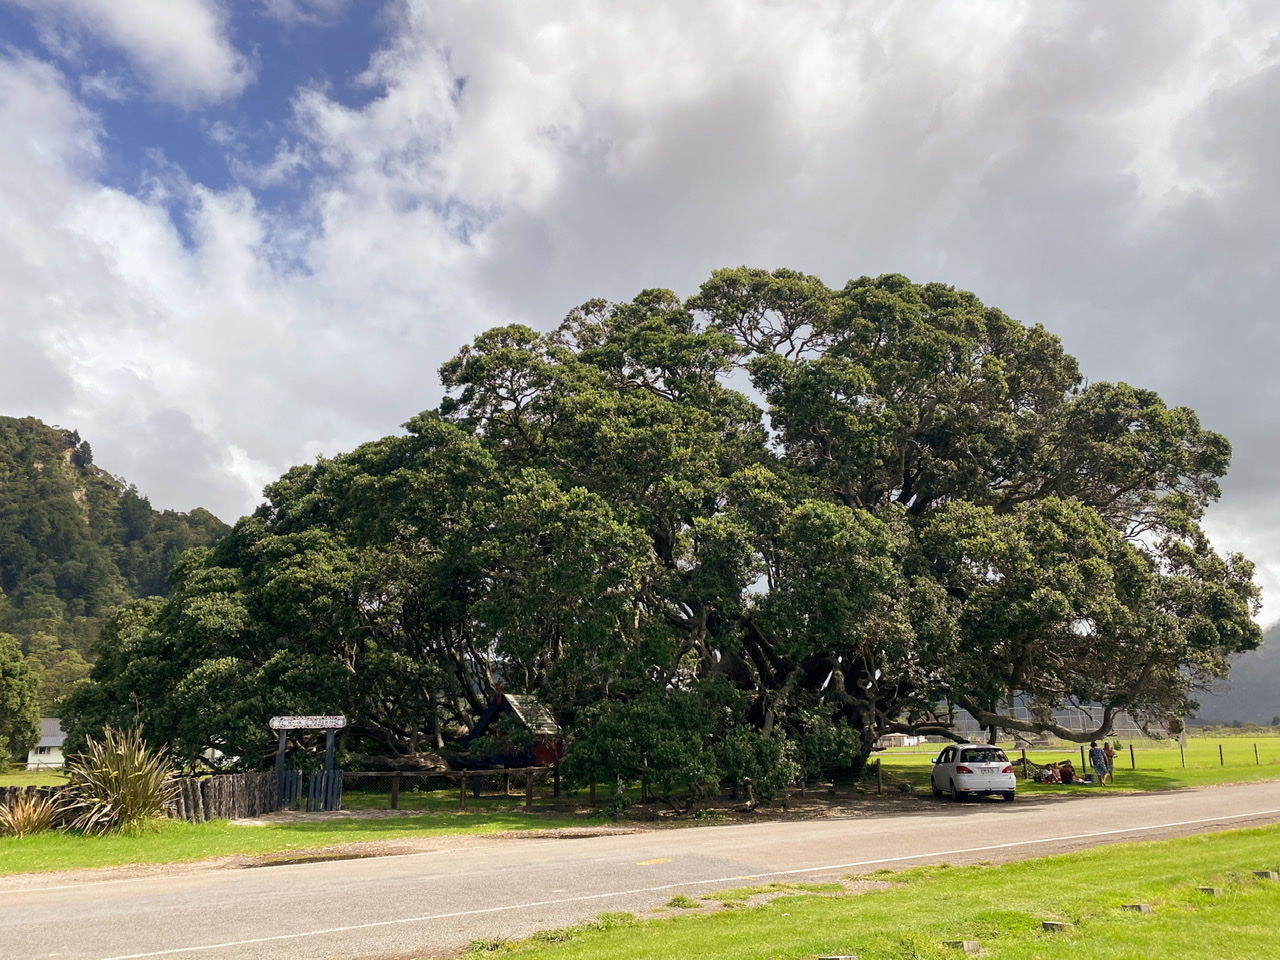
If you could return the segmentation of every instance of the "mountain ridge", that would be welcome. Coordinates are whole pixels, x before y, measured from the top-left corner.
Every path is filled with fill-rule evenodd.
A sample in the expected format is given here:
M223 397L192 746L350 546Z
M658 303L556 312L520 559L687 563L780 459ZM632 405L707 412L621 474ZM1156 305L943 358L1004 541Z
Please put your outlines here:
M1257 649L1244 653L1233 663L1226 690L1222 694L1202 693L1199 698L1200 708L1195 722L1209 724L1224 724L1236 721L1269 724L1273 718L1280 715L1280 622L1266 629L1261 646Z

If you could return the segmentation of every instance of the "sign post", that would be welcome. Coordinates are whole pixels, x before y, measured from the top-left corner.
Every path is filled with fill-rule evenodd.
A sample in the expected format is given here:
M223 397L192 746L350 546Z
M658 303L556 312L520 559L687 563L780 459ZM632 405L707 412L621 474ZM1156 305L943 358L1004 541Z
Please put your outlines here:
M271 718L269 722L270 729L278 731L278 745L276 763L278 790L278 802L282 808L285 802L286 792L285 759L288 731L293 730L324 730L326 734L325 781L325 796L324 809L330 809L330 792L327 786L333 772L334 739L336 730L344 728L347 724L346 716L336 715L327 716L279 716ZM307 805L312 806L310 797ZM301 794L294 794L295 798Z

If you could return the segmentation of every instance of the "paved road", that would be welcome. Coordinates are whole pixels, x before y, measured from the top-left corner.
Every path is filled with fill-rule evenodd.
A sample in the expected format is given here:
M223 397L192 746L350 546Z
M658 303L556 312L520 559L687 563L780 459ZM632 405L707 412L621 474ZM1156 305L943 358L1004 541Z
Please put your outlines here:
M536 930L576 923L605 911L644 911L682 893L692 895L759 882L845 877L887 867L944 861L1009 860L1108 843L1280 822L1280 784L1263 783L1160 794L1042 798L957 805L925 802L912 814L784 823L714 826L582 839L493 839L414 855L235 870L181 869L130 879L24 877L0 881L0 956L8 960L139 960L156 957L202 960L311 960L453 955L473 939L524 936Z

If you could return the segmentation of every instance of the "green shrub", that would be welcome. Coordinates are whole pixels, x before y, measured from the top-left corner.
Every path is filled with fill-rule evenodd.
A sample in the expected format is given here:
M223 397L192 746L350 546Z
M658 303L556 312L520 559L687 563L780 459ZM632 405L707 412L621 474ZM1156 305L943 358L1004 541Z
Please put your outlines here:
M65 769L69 779L65 794L73 816L71 826L88 834L101 835L116 831L136 830L163 817L166 805L174 799L176 788L173 771L166 751L149 749L138 729L119 731L107 726L102 741L89 741L85 752L72 758Z
M10 835L20 837L46 832L57 824L61 810L58 800L54 797L31 790L20 792L4 805L0 805L0 835Z

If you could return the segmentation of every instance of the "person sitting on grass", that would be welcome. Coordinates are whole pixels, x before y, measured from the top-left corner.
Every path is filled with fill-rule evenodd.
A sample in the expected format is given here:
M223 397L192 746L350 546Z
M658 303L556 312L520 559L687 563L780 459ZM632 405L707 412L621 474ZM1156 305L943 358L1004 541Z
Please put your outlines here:
M1060 782L1064 784L1073 784L1082 782L1077 774L1071 761L1066 759L1059 765Z
M1062 783L1059 766L1056 762L1051 762L1043 767L1040 774L1041 783L1050 784Z

